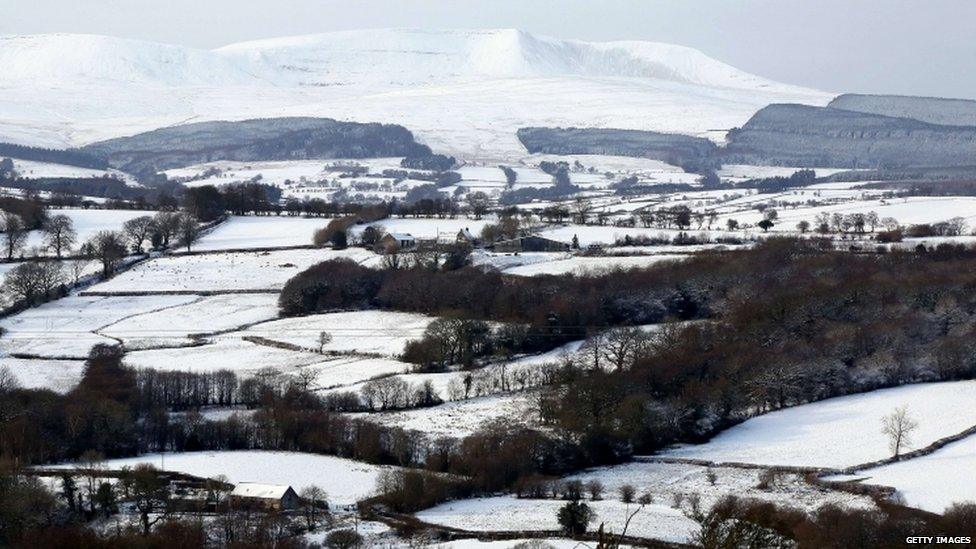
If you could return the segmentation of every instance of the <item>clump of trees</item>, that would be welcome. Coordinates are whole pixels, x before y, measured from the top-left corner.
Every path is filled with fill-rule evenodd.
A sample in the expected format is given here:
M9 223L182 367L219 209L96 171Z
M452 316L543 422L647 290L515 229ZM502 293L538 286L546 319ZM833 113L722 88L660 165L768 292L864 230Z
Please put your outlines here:
M281 190L275 186L254 181L239 183L235 183L219 186L205 185L184 189L183 207L186 212L203 222L214 221L229 212L238 215L245 215L249 213L262 214L277 213L281 211L278 203L281 198Z
M406 157L401 160L401 166L410 169L429 170L442 172L450 170L455 167L457 163L454 157L441 154L427 154L418 156L410 156Z
M803 187L811 185L816 182L816 175L813 169L803 169L795 172L789 176L778 176L756 179L752 179L739 183L736 187L743 188L755 188L761 193L778 193L790 188Z

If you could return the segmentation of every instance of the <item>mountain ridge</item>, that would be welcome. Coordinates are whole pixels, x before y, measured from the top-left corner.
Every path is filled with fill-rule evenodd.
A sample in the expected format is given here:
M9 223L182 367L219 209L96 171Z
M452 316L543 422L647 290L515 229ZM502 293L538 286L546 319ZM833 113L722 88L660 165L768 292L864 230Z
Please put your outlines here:
M825 105L834 95L768 80L739 70L685 46L636 41L590 42L549 38L517 30L462 30L372 29L242 42L210 50L93 35L28 35L0 37L0 88L0 141L59 148L73 147L187 122L304 116L332 118L341 121L403 125L433 149L478 160L514 159L527 154L514 134L519 127L542 126L614 128L685 134L721 142L726 129L743 124L758 109L774 101Z

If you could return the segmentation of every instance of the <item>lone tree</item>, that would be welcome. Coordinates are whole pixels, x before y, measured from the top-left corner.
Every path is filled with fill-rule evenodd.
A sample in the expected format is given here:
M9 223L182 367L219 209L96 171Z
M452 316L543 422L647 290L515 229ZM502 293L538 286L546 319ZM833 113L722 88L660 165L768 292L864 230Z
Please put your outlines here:
M889 437L889 448L893 453L894 457L898 457L903 449L911 444L911 434L918 426L917 421L909 415L907 406L903 406L895 409L892 413L886 416L882 419L883 427L882 432Z
M760 221L756 224L765 232L774 226L774 222L768 218Z
M55 252L58 258L62 258L62 252L74 245L77 239L77 234L74 228L71 218L64 214L61 214L50 217L43 225L45 247Z
M327 345L331 342L333 338L329 333L325 331L320 331L318 338L319 349L318 350L319 354L324 354L324 350Z

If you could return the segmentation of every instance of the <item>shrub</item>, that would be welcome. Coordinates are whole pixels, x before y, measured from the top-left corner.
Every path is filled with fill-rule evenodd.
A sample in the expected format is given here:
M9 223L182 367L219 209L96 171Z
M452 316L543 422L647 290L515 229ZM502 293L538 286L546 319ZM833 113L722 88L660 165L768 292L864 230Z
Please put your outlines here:
M579 535L585 533L590 522L594 520L594 513L586 503L577 500L568 502L560 508L557 514L557 519L563 531L569 535Z

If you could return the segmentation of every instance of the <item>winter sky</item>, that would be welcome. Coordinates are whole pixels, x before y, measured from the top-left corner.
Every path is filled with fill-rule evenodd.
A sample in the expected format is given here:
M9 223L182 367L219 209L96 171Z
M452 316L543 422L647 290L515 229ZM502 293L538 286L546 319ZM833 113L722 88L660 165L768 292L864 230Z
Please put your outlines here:
M238 41L279 36L376 27L459 28L518 28L541 35L588 40L653 40L691 46L744 70L780 81L836 92L867 92L976 98L976 43L973 27L976 16L976 2L969 0L429 0L85 0L0 0L0 34L25 34L59 32L94 33L211 48Z

